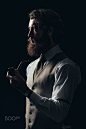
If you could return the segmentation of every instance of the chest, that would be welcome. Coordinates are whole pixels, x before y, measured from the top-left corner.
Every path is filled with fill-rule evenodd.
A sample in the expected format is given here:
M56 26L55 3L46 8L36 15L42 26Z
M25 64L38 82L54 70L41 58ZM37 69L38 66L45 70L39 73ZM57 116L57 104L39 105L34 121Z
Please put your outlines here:
M37 76L34 82L34 76L33 78L35 68L37 64L37 63L36 61L34 65L33 63L33 65L30 69L27 76L27 86L36 93L40 95L48 98L51 97L54 83L55 81L55 63L54 65L50 63L45 66L40 72Z

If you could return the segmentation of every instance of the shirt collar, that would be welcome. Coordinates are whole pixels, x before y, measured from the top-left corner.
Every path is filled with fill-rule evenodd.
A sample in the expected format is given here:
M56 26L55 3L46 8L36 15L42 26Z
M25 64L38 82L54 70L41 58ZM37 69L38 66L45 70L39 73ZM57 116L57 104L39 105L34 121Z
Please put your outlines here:
M46 59L47 61L48 59L48 61L52 58L57 54L63 51L61 50L59 44L55 46L45 53L44 55Z

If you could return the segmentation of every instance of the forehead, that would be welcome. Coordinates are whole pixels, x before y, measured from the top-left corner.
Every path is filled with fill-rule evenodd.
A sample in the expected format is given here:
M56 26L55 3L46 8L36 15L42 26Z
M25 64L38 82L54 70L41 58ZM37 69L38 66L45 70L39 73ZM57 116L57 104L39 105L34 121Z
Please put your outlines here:
M29 23L29 27L33 26L34 24L35 26L35 19L30 19Z

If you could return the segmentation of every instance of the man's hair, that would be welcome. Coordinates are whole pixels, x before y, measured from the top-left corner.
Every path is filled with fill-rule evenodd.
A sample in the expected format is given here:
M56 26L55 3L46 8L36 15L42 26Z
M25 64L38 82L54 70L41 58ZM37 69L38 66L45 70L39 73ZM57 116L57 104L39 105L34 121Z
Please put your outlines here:
M53 40L54 42L58 44L59 43L60 43L63 36L63 34L64 26L61 18L55 11L48 9L36 9L38 10L33 10L33 11L29 13L29 19L35 19L35 24L36 22L37 27L45 31L49 31L50 27L53 27L54 29L53 36L52 34Z

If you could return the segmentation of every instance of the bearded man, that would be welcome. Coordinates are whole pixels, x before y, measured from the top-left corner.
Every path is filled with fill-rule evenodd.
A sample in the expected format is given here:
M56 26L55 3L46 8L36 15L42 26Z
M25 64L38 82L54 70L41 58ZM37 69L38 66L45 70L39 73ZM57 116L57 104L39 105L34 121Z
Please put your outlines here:
M66 56L62 50L60 48L59 44L61 43L63 35L63 31L64 27L62 20L58 14L52 10L48 9L39 9L37 10L33 10L29 15L29 22L28 29L29 27L28 40L28 44L27 49L30 56L36 56L37 58L36 60L30 63L27 67L27 78L26 82L20 74L19 74L18 70L15 69L15 76L11 76L8 71L7 74L7 78L10 79L10 84L16 88L18 90L24 95L26 96L26 129L60 129L64 128L65 129L69 127L63 125L65 119L68 114L69 109L76 89L81 80L79 66Z

